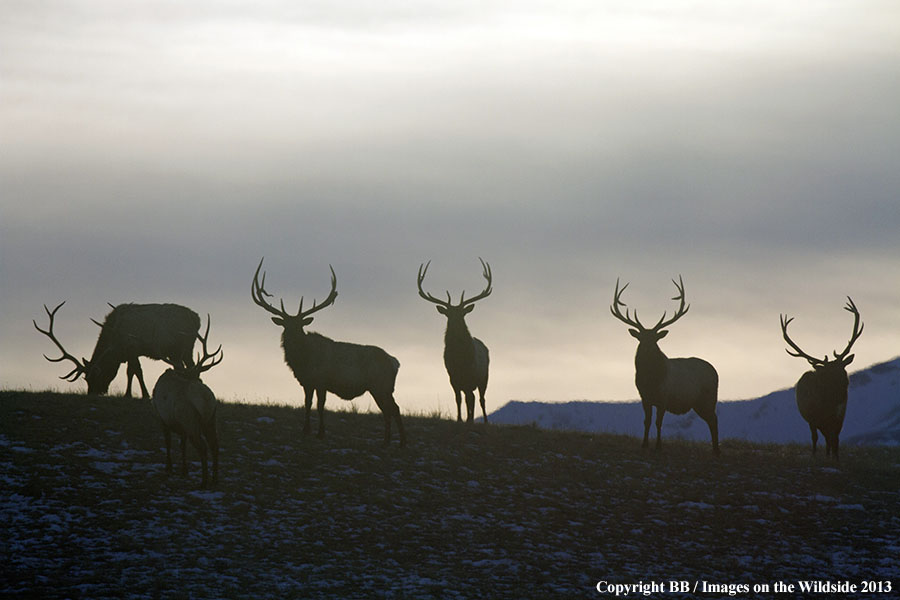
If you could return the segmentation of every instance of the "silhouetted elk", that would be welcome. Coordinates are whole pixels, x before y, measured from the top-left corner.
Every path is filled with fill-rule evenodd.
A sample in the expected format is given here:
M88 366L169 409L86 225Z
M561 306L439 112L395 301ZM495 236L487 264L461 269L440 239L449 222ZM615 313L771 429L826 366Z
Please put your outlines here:
M62 353L61 357L54 359L44 356L50 362L71 361L75 366L73 370L59 378L74 382L83 374L87 383L89 394L106 394L122 363L127 363L127 384L125 396L130 397L133 377L137 376L144 399L149 397L139 360L141 356L164 361L173 366L189 366L193 364L191 356L200 325L199 316L193 311L183 306L172 304L122 304L115 306L102 323L92 319L102 329L90 360L84 358L80 361L66 351L53 333L54 316L65 301L51 311L44 306L50 320L49 330L43 330L33 321L35 328L53 341Z
M470 334L465 322L465 315L474 310L474 303L490 295L492 291L492 274L489 264L480 259L483 269L483 276L487 281L487 287L479 294L467 299L463 290L459 304L454 305L447 290L447 301L439 299L424 291L422 285L430 263L420 265L417 281L419 295L424 299L437 305L437 311L448 318L445 336L444 362L455 396L458 413L458 421L462 421L461 412L461 394L465 394L467 410L467 422L471 423L474 418L475 403L474 390L478 389L485 424L488 422L485 407L485 393L488 382L489 366L489 352L484 343Z
M668 331L664 329L677 321L691 308L685 305L685 295L683 282L679 276L679 282L674 282L679 294L672 300L679 300L680 304L673 317L667 320L665 311L657 324L650 328L645 327L640 323L636 310L632 319L627 308L623 316L619 306L626 306L620 299L628 284L619 289L619 281L617 280L611 312L617 319L630 326L629 333L639 341L635 359L635 379L645 415L642 447L647 448L653 407L657 407L656 426L657 434L656 449L661 448L661 428L665 413L684 414L692 409L709 425L714 453L719 454L718 435L718 424L716 410L718 383L718 374L711 364L699 358L668 358L658 346L658 341L667 335Z
M207 346L210 324L209 314L205 335L196 337L201 341L202 353L191 366L169 368L159 377L153 391L152 402L162 426L166 444L166 472L172 473L171 446L171 436L173 432L181 436L182 475L187 475L186 444L187 438L198 452L202 465L202 476L201 487L206 487L208 479L207 452L212 456L212 480L214 485L218 480L218 454L219 450L216 421L217 400L209 387L200 379L200 375L220 363L223 358L220 345L215 352L209 354Z
M859 311L848 295L848 304L843 308L854 315L854 323L850 341L842 353L834 352L835 361L831 361L827 355L821 360L807 354L789 338L787 327L794 318L780 315L781 326L784 340L794 350L786 349L787 353L792 356L806 359L813 368L802 375L796 384L796 399L799 412L809 425L812 443L812 452L815 453L818 439L818 430L822 432L826 442L826 456L833 455L838 460L839 435L841 431L847 407L849 379L845 368L854 360L854 355L849 353L852 347L863 331Z
M263 261L261 260L254 276L251 291L253 302L275 316L271 320L283 328L282 343L286 364L290 367L305 393L305 419L303 432L308 435L310 428L310 417L313 393L317 394L318 437L324 437L324 412L327 391L349 401L369 391L384 416L384 443L388 445L391 435L391 418L395 419L398 427L401 446L405 445L405 436L399 408L393 396L399 361L379 347L335 341L315 332L307 332L303 329L313 321L312 314L332 304L337 296L335 274L332 267L331 293L320 305L314 301L311 308L304 312L302 296L296 316L285 311L283 299L279 310L264 299L273 296L265 290L265 271L260 282L259 276Z

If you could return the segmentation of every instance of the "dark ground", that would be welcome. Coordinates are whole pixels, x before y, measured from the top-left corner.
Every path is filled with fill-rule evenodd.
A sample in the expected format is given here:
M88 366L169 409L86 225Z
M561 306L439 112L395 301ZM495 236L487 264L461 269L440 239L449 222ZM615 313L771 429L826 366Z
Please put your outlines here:
M443 419L405 416L408 447L381 447L381 415L328 412L326 439L301 437L302 411L288 407L232 404L219 406L221 482L213 490L199 490L199 462L192 448L190 476L165 475L163 438L148 400L0 391L0 521L2 525L0 594L6 597L267 598L595 598L597 582L626 583L679 580L697 583L764 585L802 580L890 581L895 594L900 585L900 448L843 447L841 463L809 455L807 447L722 443L722 456L715 459L707 445L670 441L660 453L643 451L635 438L545 431L530 427L460 425ZM726 593L703 594L658 594L650 597L729 597ZM752 592L734 597L775 597Z

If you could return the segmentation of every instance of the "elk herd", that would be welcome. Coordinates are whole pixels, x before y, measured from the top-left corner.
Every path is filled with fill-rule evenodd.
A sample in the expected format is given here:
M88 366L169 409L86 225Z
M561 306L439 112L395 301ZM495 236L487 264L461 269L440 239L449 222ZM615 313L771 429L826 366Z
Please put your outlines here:
M199 376L223 361L222 346L210 353L207 346L211 322L209 314L204 334L200 334L201 319L193 310L174 304L109 304L112 309L103 322L93 321L101 330L90 359L78 359L66 350L53 331L54 320L64 301L51 310L44 306L50 324L44 330L33 320L34 327L53 342L62 354L57 358L44 357L51 362L70 361L75 367L60 378L72 382L84 376L90 394L105 394L123 362L127 365L126 397L131 397L132 380L136 375L143 397L150 399L164 434L166 445L166 471L172 472L171 434L178 433L181 443L181 473L187 473L186 443L189 439L202 460L202 487L208 485L208 456L212 461L212 483L218 480L217 400L211 389L203 383ZM393 395L400 362L380 347L332 340L324 335L304 329L314 321L312 315L332 305L338 295L336 274L331 266L331 290L321 304L315 301L304 311L302 296L296 314L287 312L282 298L276 308L265 286L266 273L261 259L251 282L251 301L271 315L272 322L282 328L281 339L285 362L304 391L305 409L303 432L309 434L313 395L317 400L318 436L323 438L326 395L330 392L347 401L369 392L384 417L384 444L390 443L392 425L395 421L401 447L406 440L400 409ZM700 358L670 358L658 347L669 328L689 311L681 276L676 282L678 307L669 319L665 311L653 327L645 326L621 298L628 285L616 282L610 312L639 341L635 357L635 382L644 412L643 448L648 447L654 406L656 410L656 450L661 448L661 429L665 413L684 414L692 410L708 425L714 453L719 454L717 413L718 374L712 364ZM839 437L846 411L849 381L846 369L855 356L849 353L864 329L856 306L850 297L845 309L855 317L850 340L842 352L819 359L803 351L788 335L788 327L794 318L781 315L781 330L789 355L806 360L813 368L802 375L795 386L798 410L810 429L813 454L821 431L825 439L827 456L839 457ZM490 264L480 259L486 284L482 292L467 298L464 290L455 304L448 289L445 301L422 289L431 261L420 264L417 280L418 294L447 319L443 360L456 399L457 421L462 422L462 397L466 402L466 422L474 422L476 389L483 418L487 424L485 397L489 372L488 346L471 334L464 319L476 303L492 294L492 273ZM163 361L170 366L158 379L150 396L139 361L140 356ZM196 340L200 342L201 353L194 359L193 351Z

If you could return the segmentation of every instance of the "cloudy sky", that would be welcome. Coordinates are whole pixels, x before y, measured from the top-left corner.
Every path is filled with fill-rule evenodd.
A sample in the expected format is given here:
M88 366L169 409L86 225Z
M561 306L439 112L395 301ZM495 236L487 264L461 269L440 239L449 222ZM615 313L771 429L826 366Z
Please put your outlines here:
M250 281L259 258L266 256L267 288L288 304L326 296L333 264L340 295L334 306L318 314L312 329L341 340L380 345L401 360L396 396L403 410L451 413L452 394L442 362L444 319L415 293L419 263L432 259L426 287L436 294L481 289L480 255L493 266L495 292L468 316L469 327L492 351L489 410L511 399L633 399L634 338L608 312L617 276L632 283L623 299L650 321L674 305L671 278L683 275L691 309L661 344L667 355L706 357L720 372L720 399L748 398L793 385L807 364L785 354L778 321L780 311L796 316L791 332L805 350L819 356L846 345L853 320L841 307L852 295L866 324L853 367L862 367L900 355L900 7L891 1L704 1L362 2L358 1L160 2L6 0L0 11L0 387L86 390L56 379L67 370L42 359L56 350L30 323L46 319L41 306L67 300L57 319L57 333L73 354L89 356L108 302L178 302L212 315L212 341L224 344L225 362L204 377L222 399L296 402L302 392L281 358L280 330L250 299ZM164 367L145 365L149 387ZM112 390L124 389L124 368Z

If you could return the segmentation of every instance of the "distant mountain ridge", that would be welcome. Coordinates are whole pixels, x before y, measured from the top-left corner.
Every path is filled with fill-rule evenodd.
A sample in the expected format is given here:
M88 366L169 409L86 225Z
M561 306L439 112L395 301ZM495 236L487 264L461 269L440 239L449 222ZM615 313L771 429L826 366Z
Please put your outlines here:
M900 357L850 374L849 400L840 444L900 445ZM580 401L560 403L511 401L489 416L489 421L500 424L533 424L542 428L614 433L641 437L643 433L643 411L639 402L602 402ZM720 439L737 439L765 443L810 443L810 433L796 406L794 388L774 392L756 399L739 401L719 401L718 410ZM709 440L709 428L695 413L683 415L666 414L663 426L663 439ZM651 436L655 436L655 426L651 426ZM824 452L824 439L820 437L820 444Z

